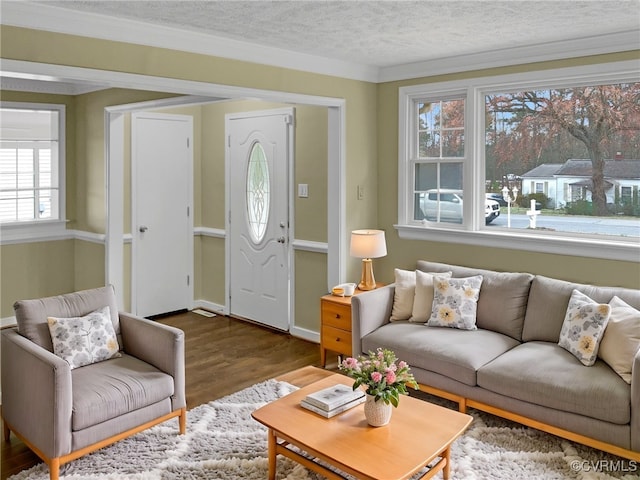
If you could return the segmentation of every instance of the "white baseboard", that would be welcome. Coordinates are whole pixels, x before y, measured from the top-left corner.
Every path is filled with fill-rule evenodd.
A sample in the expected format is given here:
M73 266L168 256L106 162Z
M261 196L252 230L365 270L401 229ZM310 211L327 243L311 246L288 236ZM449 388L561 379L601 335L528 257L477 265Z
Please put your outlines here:
M228 311L226 306L218 304L204 300L194 300L194 308L202 308L221 315L228 315Z
M313 331L293 325L290 330L290 334L295 337L296 337L312 342L320 344L320 336L319 332Z
M294 324L291 328L289 333L293 336L318 344L320 343L320 333L315 331L309 330L305 328L297 327ZM194 308L202 308L221 315L228 315L229 312L226 306L221 305L204 300L194 300Z

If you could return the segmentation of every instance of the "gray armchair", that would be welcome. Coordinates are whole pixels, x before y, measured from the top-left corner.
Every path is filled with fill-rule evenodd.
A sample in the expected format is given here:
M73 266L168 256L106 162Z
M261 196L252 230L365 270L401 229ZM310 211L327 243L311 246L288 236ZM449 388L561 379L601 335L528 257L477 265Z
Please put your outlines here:
M109 286L42 299L18 301L14 306L18 327L3 330L1 337L2 373L2 415L5 440L13 432L49 466L51 480L58 480L61 465L164 421L178 416L179 434L185 434L186 414L184 359L184 335L181 330L118 311L113 286ZM121 356L75 368L55 354L46 317L81 317L108 305Z

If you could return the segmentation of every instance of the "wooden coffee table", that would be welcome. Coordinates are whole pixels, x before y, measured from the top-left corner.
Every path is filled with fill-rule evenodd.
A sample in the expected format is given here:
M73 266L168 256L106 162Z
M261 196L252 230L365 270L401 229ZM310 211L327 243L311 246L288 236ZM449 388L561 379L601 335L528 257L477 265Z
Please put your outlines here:
M334 417L327 419L301 407L300 402L307 394L339 383L352 385L353 380L341 374L335 374L300 389L253 412L252 417L268 428L269 479L274 480L276 472L276 456L281 454L331 479L344 478L316 461L323 461L343 472L364 480L394 480L407 479L438 458L437 462L420 478L429 479L442 469L444 479L449 479L451 443L466 430L472 420L471 416L407 396L401 397L399 407L394 409L390 423L383 427L372 427L367 424L362 404ZM294 451L289 446L294 446L307 453L313 460Z

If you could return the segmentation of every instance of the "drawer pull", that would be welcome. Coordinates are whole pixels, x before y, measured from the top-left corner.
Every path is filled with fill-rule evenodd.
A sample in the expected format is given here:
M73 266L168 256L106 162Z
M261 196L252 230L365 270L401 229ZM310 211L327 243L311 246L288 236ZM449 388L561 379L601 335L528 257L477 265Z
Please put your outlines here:
M337 314L336 312L335 317L336 318L341 318L340 314Z
M336 337L336 342L339 342L340 340L339 336L337 339Z

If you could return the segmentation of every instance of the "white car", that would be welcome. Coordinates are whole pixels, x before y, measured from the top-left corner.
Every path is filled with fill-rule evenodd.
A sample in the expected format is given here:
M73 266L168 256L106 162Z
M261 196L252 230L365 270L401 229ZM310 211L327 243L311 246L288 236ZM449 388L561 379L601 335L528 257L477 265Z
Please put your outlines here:
M440 221L458 223L462 223L463 207L463 194L461 190L447 189L434 190L429 190L420 196L420 207L423 217L430 221ZM489 224L500 215L500 205L495 200L485 199L485 224Z

